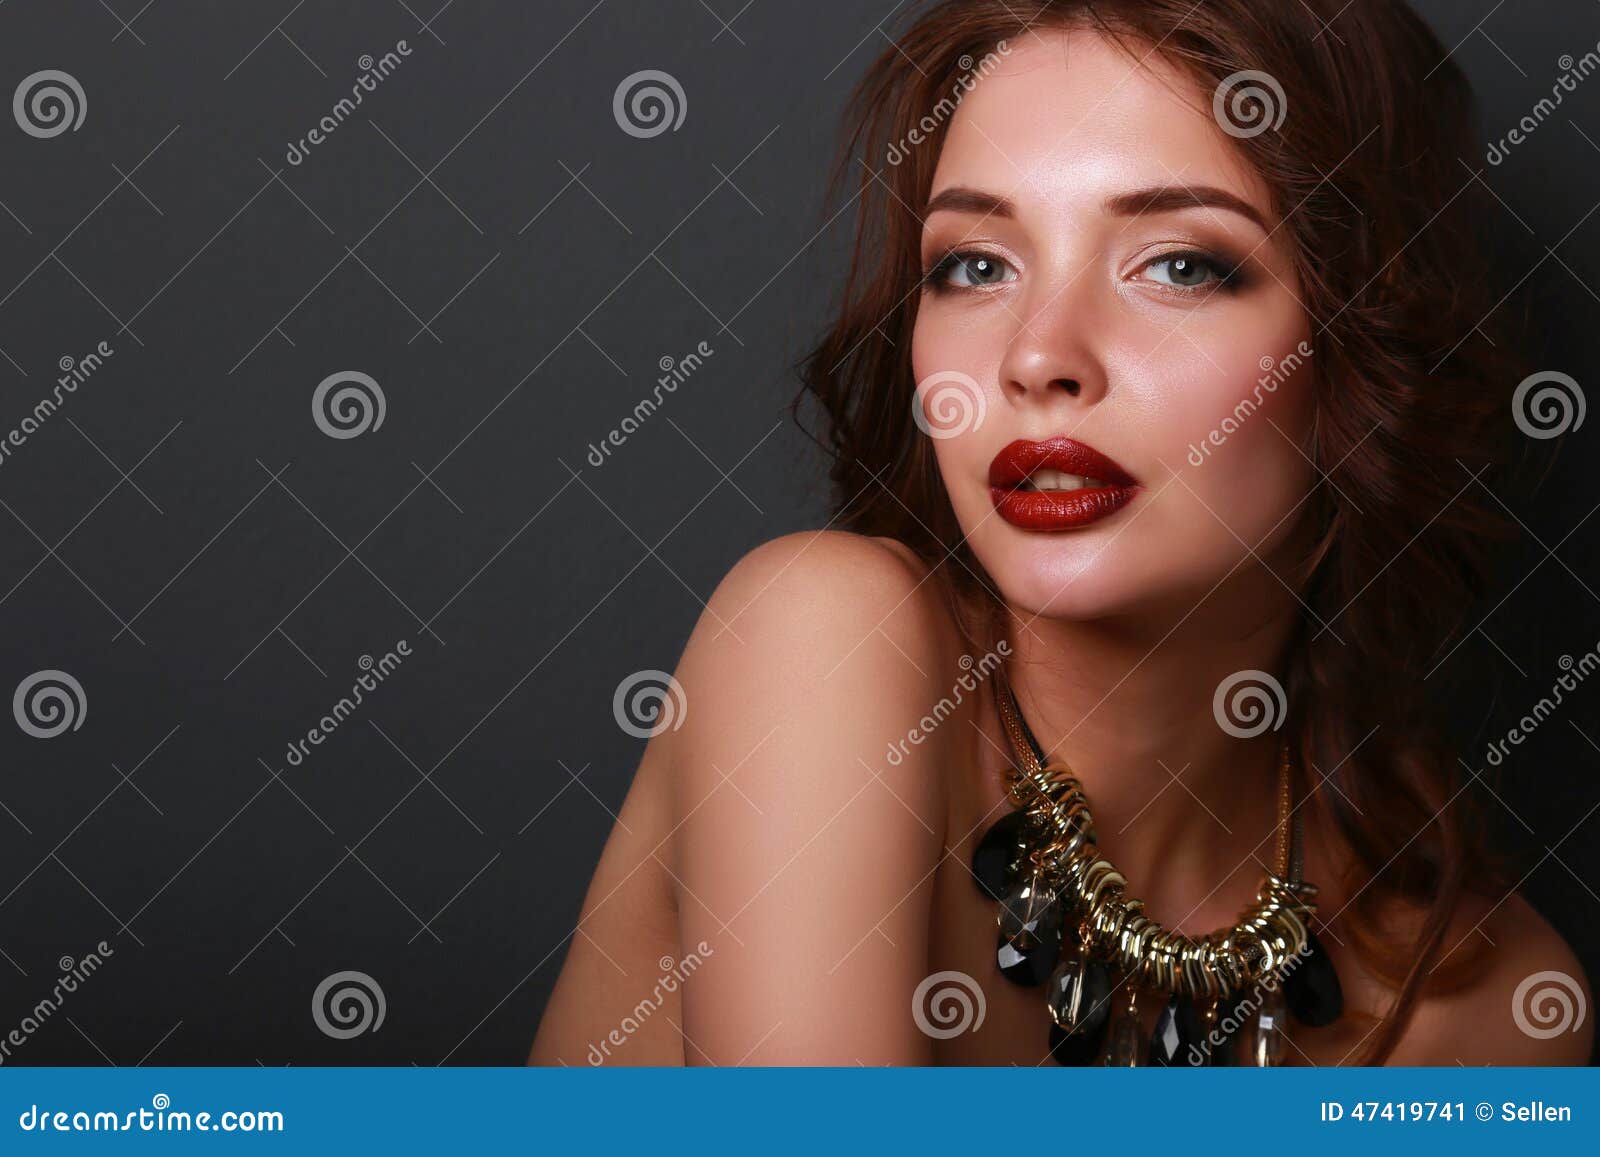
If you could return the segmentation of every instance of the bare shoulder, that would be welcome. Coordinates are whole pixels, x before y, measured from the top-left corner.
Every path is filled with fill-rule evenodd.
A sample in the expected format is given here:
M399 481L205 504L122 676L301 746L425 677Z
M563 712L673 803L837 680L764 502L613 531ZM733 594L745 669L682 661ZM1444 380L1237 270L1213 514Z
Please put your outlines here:
M734 565L713 592L687 645L677 673L688 704L688 726L676 742L683 748L717 749L723 756L741 755L740 744L790 739L812 749L827 742L818 727L856 748L850 752L857 767L876 765L885 748L877 742L922 716L934 692L961 658L960 639L936 583L910 549L891 540L827 530L788 534L757 546ZM931 790L931 783L918 783L918 793Z
M959 659L961 640L935 580L913 553L899 542L838 531L797 532L768 541L750 551L728 572L711 596L686 648L679 678L693 681L714 694L723 687L736 686L741 695L838 698L852 684L869 683L887 703L921 701L936 682L933 672Z
M784 621L803 622L807 628L845 635L854 624L885 625L902 632L901 639L920 645L940 641L954 629L939 600L937 588L927 569L909 548L892 539L868 537L844 531L824 530L792 533L763 543L746 554L727 574L712 597L705 616L718 628L752 613L764 626L780 626Z
M1458 991L1424 998L1389 1063L1401 1065L1478 1065L1559 1066L1588 1064L1594 1043L1593 993L1580 961L1560 933L1517 892L1498 902L1476 896L1464 901L1443 943L1444 952L1467 950L1469 940L1485 940L1482 970Z
M958 635L933 582L908 551L886 541L828 531L784 536L759 546L734 565L708 601L676 671L686 709L671 748L676 831L673 873L679 892L682 942L706 947L707 962L684 988L684 1031L690 1063L927 1063L930 1045L909 1016L912 990L925 975L934 871L943 850L945 790L938 744L924 745L898 761L885 755L927 711L960 659Z

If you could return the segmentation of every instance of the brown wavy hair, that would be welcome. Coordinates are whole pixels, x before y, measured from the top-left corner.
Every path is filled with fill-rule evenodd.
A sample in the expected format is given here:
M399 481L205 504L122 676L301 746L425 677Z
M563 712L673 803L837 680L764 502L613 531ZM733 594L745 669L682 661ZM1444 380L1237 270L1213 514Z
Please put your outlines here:
M832 188L857 202L853 255L834 323L798 367L804 386L794 410L820 405L838 526L905 542L933 568L970 643L991 646L1005 622L995 587L965 543L930 446L910 421L914 384L909 355L920 290L920 220L949 116L985 55L1042 27L1093 28L1139 59L1157 52L1209 94L1239 71L1264 72L1282 84L1287 113L1278 127L1236 142L1268 186L1292 249L1316 348L1316 417L1307 454L1338 484L1316 486L1306 506L1314 543L1300 573L1307 612L1285 665L1289 733L1303 768L1317 768L1338 790L1306 790L1351 854L1353 901L1338 921L1365 964L1396 991L1358 1063L1381 1064L1394 1050L1422 992L1448 991L1474 970L1475 956L1443 941L1462 896L1505 887L1506 865L1488 849L1481 813L1422 688L1424 674L1446 654L1486 581L1485 543L1509 536L1480 489L1505 462L1510 393L1522 374L1476 231L1482 189L1465 159L1477 156L1470 85L1425 23L1401 0L946 0L922 11L874 62L853 93Z

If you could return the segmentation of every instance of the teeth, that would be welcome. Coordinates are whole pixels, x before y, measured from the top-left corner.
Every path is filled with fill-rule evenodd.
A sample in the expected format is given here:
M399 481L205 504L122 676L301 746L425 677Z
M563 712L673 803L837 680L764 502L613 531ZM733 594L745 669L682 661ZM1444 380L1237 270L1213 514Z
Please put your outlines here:
M1041 469L1034 472L1022 485L1022 489L1070 491L1086 488L1103 488L1106 484L1100 480L1051 469Z

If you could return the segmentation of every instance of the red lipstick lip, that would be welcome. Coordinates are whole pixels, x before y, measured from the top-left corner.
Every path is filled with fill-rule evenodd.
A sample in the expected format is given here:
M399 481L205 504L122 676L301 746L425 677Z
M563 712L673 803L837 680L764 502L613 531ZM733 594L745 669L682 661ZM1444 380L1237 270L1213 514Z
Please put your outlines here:
M989 474L992 501L1001 517L1018 528L1043 531L1072 529L1095 523L1123 508L1138 493L1139 482L1111 459L1083 443L1065 436L1040 441L1016 440L1004 447L992 461ZM1034 471L1046 468L1093 478L1107 485L1070 491L1042 491L1018 489Z
M1060 436L1041 441L1015 440L1000 450L991 463L988 481L992 487L1016 487L1036 470L1047 468L1096 479L1114 486L1132 487L1139 483L1114 461L1087 445L1069 437Z

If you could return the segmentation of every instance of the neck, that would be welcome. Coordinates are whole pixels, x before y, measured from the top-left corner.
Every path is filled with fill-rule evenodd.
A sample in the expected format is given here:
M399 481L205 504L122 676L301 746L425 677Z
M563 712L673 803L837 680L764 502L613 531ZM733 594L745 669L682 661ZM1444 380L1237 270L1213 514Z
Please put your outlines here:
M1160 913L1174 923L1193 905L1200 917L1238 905L1240 885L1230 883L1236 874L1250 882L1273 865L1278 760L1282 732L1268 726L1258 736L1240 737L1222 729L1213 705L1218 686L1244 671L1267 672L1282 685L1282 664L1298 622L1298 605L1281 586L1275 598L1256 583L1251 591L1217 592L1198 608L1163 616L1082 621L1036 618L1012 610L1010 681L1025 719L1047 757L1066 761L1085 787L1103 851L1129 877L1132 893L1185 909ZM1237 730L1255 730L1260 718L1235 711L1227 717ZM1252 706L1282 716L1269 691ZM1256 675L1237 688L1263 688L1267 683Z

